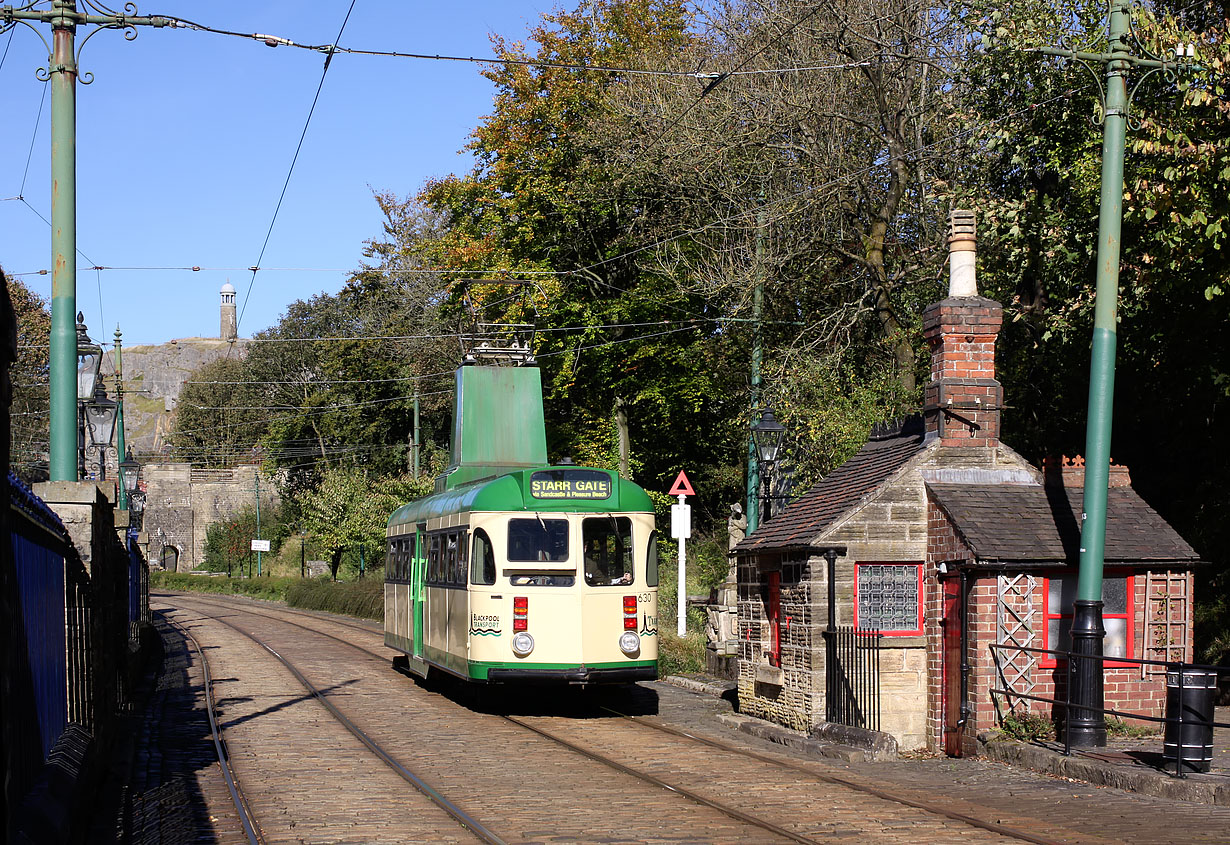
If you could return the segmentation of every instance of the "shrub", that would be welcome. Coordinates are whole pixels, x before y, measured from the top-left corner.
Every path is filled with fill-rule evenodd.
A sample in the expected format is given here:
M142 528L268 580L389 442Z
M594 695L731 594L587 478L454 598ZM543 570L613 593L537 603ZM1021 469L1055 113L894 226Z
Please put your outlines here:
M659 642L658 677L673 675L704 673L707 669L707 651L705 634L698 632L690 632L683 638L659 628Z
M361 580L340 582L334 582L325 578L310 580L295 579L286 592L286 601L289 606L335 613L383 621L384 585L382 579L369 577Z
M1026 712L1011 712L1001 720L1001 729L1004 734L1013 739L1028 742L1051 740L1056 737L1055 726L1051 720L1043 716Z
M272 578L266 577L250 579L230 578L200 574L153 571L150 574L150 586L154 588L222 594L244 595L253 598L276 601L285 600L287 588L299 579L289 578Z

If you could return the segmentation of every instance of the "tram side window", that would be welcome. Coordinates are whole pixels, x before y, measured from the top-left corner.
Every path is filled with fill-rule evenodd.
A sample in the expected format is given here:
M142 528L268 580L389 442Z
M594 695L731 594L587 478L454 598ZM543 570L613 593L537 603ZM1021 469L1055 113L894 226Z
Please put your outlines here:
M631 520L626 517L614 517L585 518L582 527L582 545L586 583L591 586L626 585L633 583L633 553Z
M479 585L494 585L496 578L496 568L493 547L489 537L483 529L477 529L474 533L470 579L472 584Z
M541 518L525 519L519 518L509 520L508 537L508 560L518 562L541 561L567 561L569 556L568 543L568 521L563 519L545 519Z
M386 560L386 580L396 580L399 550L399 541L395 539L389 539Z
M646 586L655 587L659 585L659 572L658 553L657 532L653 531L650 535L646 559Z
M441 576L442 572L442 558L441 539L440 535L434 535L430 537L429 544L428 581L432 583L440 583L442 580Z

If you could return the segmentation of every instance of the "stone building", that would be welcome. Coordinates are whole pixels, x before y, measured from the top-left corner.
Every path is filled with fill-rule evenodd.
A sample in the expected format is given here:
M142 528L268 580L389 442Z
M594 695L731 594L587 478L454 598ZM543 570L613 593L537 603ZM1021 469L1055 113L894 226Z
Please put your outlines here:
M836 720L889 733L901 749L942 749L951 754L974 753L977 732L996 726L997 706L1051 710L1021 697L993 699L990 691L1008 682L1016 693L1047 697L1064 674L1054 662L1019 648L1067 649L1067 620L1075 583L1082 479L1075 462L1045 474L999 440L1002 389L995 377L994 352L1003 312L999 303L978 296L973 279L972 220L966 232L954 226L955 257L949 297L928 307L922 318L933 361L922 416L875 430L856 455L736 546L740 653L739 696L741 711L815 734ZM1108 504L1106 608L1108 655L1173 659L1190 657L1193 551L1131 488L1125 471L1119 470ZM1164 676L1110 665L1106 675L1107 704L1155 714L1164 698ZM843 625L847 643L861 643L840 660L834 649ZM853 656L874 653L879 663L863 665ZM878 629L878 651L867 646ZM1007 647L993 655L992 642Z
M211 524L228 518L246 507L255 506L259 494L262 511L271 513L278 500L276 489L258 476L258 468L253 464L224 469L202 469L183 463L148 463L141 466L146 495L144 527L149 537L151 563L161 563L167 569L189 571L203 563L206 531Z

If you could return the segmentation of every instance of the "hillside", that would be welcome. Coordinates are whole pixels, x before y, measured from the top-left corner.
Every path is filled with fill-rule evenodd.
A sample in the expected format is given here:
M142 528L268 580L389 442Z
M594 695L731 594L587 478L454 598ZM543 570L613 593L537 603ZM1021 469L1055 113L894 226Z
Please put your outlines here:
M247 344L243 338L232 344L217 338L183 338L159 345L134 346L123 350L123 364L125 391L125 425L127 442L135 456L165 455L165 437L169 430L171 417L180 389L191 373L205 363L231 355L242 356Z

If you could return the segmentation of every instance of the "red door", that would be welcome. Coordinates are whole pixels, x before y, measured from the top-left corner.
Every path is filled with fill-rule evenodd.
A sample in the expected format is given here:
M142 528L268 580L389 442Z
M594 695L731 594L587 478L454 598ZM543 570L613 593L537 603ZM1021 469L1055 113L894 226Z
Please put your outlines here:
M946 754L953 757L962 757L963 726L961 722L961 631L963 622L961 614L960 578L950 577L941 582L943 590L943 663L944 749Z

